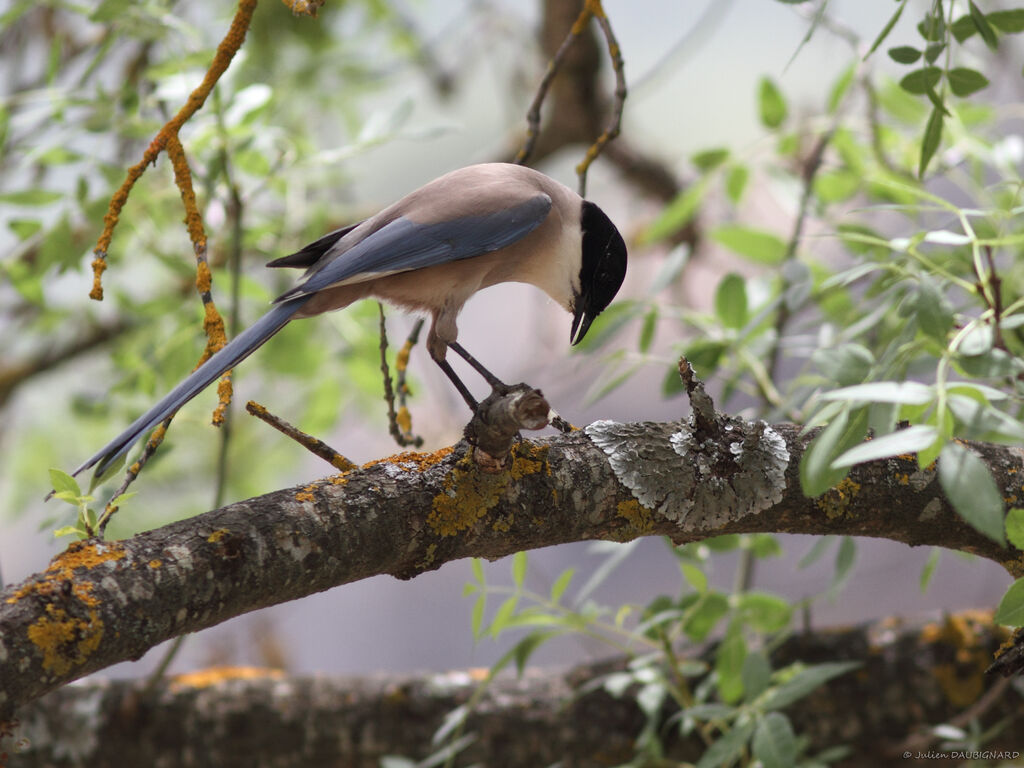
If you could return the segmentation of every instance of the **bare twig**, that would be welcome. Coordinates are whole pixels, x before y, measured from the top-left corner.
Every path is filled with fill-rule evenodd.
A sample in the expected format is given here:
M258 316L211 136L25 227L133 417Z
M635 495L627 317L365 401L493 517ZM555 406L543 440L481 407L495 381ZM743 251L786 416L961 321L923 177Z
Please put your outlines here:
M356 465L322 441L303 432L282 419L272 414L263 406L253 401L249 401L245 408L251 415L255 416L297 442L308 450L326 461L339 470L344 471L354 469Z
M409 353L415 341L411 337L399 352L396 362L399 378L397 386L400 399L400 406L396 409L396 400L386 353L388 345L383 304L378 302L380 321L380 350L381 370L383 378L385 398L388 408L389 432L398 444L403 447L410 446L421 447L424 441L422 437L411 433L411 416L405 403L408 388L405 382L405 374L407 367ZM414 331L417 338L423 321L419 321Z
M595 17L605 37L616 80L612 110L608 125L595 142L587 149L584 159L576 167L578 178L578 191L581 197L586 197L586 177L590 166L601 153L606 145L619 135L627 90L625 79L624 66L620 48L615 38L608 18L604 11L600 0L587 0L585 9Z

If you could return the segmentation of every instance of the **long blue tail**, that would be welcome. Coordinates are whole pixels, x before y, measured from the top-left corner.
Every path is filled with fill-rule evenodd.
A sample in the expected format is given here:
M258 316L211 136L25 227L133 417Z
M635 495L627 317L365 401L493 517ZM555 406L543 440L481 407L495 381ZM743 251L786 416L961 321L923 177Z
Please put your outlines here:
M235 366L277 333L308 300L310 296L303 296L273 306L271 310L232 340L179 384L168 394L120 434L74 471L71 475L76 475L98 463L95 474L100 477L111 464L126 453L137 440L179 409L224 373Z

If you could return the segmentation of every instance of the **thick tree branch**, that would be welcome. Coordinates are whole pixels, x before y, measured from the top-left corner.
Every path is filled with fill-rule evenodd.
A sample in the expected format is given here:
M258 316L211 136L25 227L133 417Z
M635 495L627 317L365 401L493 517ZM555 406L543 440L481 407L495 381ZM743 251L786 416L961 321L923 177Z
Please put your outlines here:
M731 532L783 532L883 537L913 545L935 545L970 552L995 561L1020 575L1020 551L1003 549L968 526L946 503L933 466L919 471L914 457L897 457L856 467L839 485L815 500L802 496L797 466L808 441L795 426L721 418L712 425L598 422L571 434L518 444L506 472L483 473L464 444L430 454L405 453L298 488L276 491L117 542L81 542L55 558L48 570L0 593L0 722L16 708L61 685L115 663L138 658L154 645L183 633L201 630L240 614L378 574L405 579L463 557L499 558L517 551L573 541L604 539L623 541L646 535L666 535L682 543ZM1024 498L1021 448L971 444L993 472L1004 498Z
M214 668L175 676L151 688L143 681L97 681L62 689L23 709L7 743L0 737L0 752L8 751L20 766L114 768L172 763L199 767L340 765L376 768L387 754L423 760L431 753L432 736L453 709L470 703L480 684L478 675L465 671L419 677L293 678L276 669ZM773 666L855 660L864 666L833 680L786 709L799 732L811 738L810 754L841 744L851 749L844 768L917 763L901 758L904 752L940 751L940 741L930 727L969 716L999 733L984 749L1018 750L1021 723L1020 694L1002 680L984 677L982 670L1004 634L992 627L988 614L957 614L929 624L896 626L889 620L872 625L791 637L771 653ZM499 675L472 709L461 732L471 739L456 764L484 764L500 755L502 766L530 768L558 763L566 768L626 763L645 718L635 701L638 685L615 698L600 685L603 676L629 668L622 658L562 671L528 669L521 679ZM669 724L659 728L668 759L695 762L706 748L696 731L685 737ZM715 649L707 646L684 655L713 669ZM664 724L678 711L667 702L657 718ZM985 701L984 712L966 702Z

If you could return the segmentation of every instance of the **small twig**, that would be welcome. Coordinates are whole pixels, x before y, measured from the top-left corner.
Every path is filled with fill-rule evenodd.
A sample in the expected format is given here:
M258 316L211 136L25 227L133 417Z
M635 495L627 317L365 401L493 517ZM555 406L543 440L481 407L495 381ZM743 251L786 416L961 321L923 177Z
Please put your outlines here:
M408 410L407 401L410 391L407 381L408 365L412 349L418 342L425 321L422 317L417 319L408 337L396 356L396 388L398 393L399 417L400 424L404 413L407 419L406 431L411 434L411 417ZM422 438L417 436L415 445L419 447L422 443Z
M585 7L555 54L549 62L533 100L527 112L527 134L523 145L513 160L515 164L525 165L533 151L540 133L540 110L552 83L560 67L573 43L581 33L585 22L589 19L590 11Z
M245 407L248 412L297 442L308 450L329 463L336 468L342 471L350 471L358 466L346 458L322 441L299 430L287 422L272 414L263 406L253 401L249 401Z
M388 345L383 303L378 302L380 321L379 327L380 337L380 356L385 398L388 408L389 432L398 444L403 447L409 446L420 447L423 443L422 437L413 435L411 431L411 416L404 402L404 398L408 390L404 380L404 374L407 367L408 355L413 342L407 341L399 353L396 365L399 371L400 381L398 385L399 393L403 400L396 410L396 400L386 353ZM416 333L418 337L418 327Z
M614 35L608 18L604 11L600 0L587 0L585 9L595 17L605 37L616 80L612 113L606 129L587 150L583 160L576 167L578 178L578 191L581 197L586 197L586 177L590 166L601 153L606 145L619 135L627 90L625 79L624 64L620 48Z
M705 434L714 435L719 432L719 423L713 400L707 393L702 382L698 377L693 367L685 356L681 356L678 362L678 371L690 401L694 426L699 431Z
M124 494L159 447L173 418L173 414L166 419L154 430L147 441L143 451L139 458L127 469L123 482L111 497L97 523L97 527L100 538L104 537L105 529L111 517L118 511L118 506L113 502Z
M984 275L976 268L976 272L979 282L980 292L989 304L993 314L994 339L993 343L996 348L1008 351L1000 324L1003 311L1001 291L1001 279L998 274L994 260L991 246L985 245L983 249L988 268L988 274ZM991 297L988 291L984 290L986 282L991 289Z

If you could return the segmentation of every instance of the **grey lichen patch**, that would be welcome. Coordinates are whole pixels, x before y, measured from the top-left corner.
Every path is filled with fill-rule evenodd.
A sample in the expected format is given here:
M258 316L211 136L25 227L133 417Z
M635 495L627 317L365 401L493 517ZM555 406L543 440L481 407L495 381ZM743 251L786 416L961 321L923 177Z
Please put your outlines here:
M784 439L763 422L753 424L721 418L718 422L718 434L701 434L686 424L596 422L586 427L584 432L606 454L615 475L643 506L687 528L717 527L767 508L781 501L785 486L785 471L790 458Z

